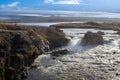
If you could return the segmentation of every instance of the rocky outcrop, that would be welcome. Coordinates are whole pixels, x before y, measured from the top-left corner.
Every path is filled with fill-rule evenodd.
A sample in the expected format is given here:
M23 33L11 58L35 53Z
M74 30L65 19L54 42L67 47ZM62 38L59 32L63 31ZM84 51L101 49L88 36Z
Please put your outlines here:
M67 54L69 52L68 49L62 49L58 50L54 50L47 53L50 54L53 56L58 56Z
M42 27L38 26L39 27L35 26L23 26L22 24L22 26L14 24L15 25L11 24L2 24L1 22L0 27L0 31L2 29L3 31L3 29L8 31L9 30L19 31L22 32L20 31L25 32L27 30L28 31L29 29L31 35L33 31L35 33L32 35L39 35L37 34L42 35L38 37L41 37L42 36L49 41L50 46L50 50L51 49L62 46L66 45L68 41L66 38L66 35L63 33L64 32L56 28L51 28L40 26Z
M12 25L2 25L4 24L0 25L0 80L24 80L27 76L27 67L31 66L31 65L36 57L39 55L44 53L50 50L50 45L54 47L51 48L57 47L62 45L64 43L60 42L59 43L56 41L64 40L62 41L66 40L64 33L58 30L50 28L37 27L33 27L29 26L29 28L24 26ZM56 44L57 42L57 46L54 46L53 43ZM53 40L56 39L55 41Z
M83 38L81 42L81 45L85 46L88 45L96 45L103 44L104 40L101 34L99 33L97 33L87 32Z
M49 43L50 49L52 49L62 46L66 45L68 43L68 39L67 39L65 34L63 33L64 32L56 28L46 28L48 29L45 28L43 29L39 29L39 31L43 33L48 41L49 41L50 45ZM36 29L35 31L37 31ZM39 33L39 32L38 31L38 33Z
M46 51L44 47L48 46L47 41L46 41L36 36L35 35L33 39L32 37L34 36L29 36L28 32L24 33L8 32L1 32L0 35L1 35L0 38L0 57L2 58L0 58L2 65L0 66L1 70L0 71L2 70L2 76L3 74L4 78L0 80L23 80L26 76L25 77L26 70L25 72L26 68L26 67L30 66L36 57L41 54L45 52L43 51ZM41 43L37 45L34 43L38 42L35 40L39 40L38 43ZM43 40L43 42L41 41Z

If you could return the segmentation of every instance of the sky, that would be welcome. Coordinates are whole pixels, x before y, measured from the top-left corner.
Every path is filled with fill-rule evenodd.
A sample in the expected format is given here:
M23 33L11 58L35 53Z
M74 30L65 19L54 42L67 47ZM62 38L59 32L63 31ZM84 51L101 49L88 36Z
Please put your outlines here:
M72 16L74 15L75 17L74 12L77 16L76 17L79 15L85 17L83 16L88 16L93 15L95 17L96 15L101 16L103 16L107 14L113 17L116 16L117 18L118 14L120 16L119 12L120 10L120 0L0 0L0 10L1 14L13 14L13 13L18 15L19 12L19 15L28 15L28 14L32 16L34 15L35 16L43 16L41 15L47 16L51 15L68 16L66 15ZM114 14L114 16L113 15L111 14ZM49 13L51 14L48 14ZM58 14L55 14L56 13ZM105 14L102 14L103 13Z

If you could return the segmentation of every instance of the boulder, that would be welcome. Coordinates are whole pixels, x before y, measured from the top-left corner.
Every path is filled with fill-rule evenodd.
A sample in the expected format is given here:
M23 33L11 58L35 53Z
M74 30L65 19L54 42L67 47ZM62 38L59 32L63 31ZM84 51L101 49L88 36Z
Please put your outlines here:
M89 31L88 31L85 35L81 41L81 45L83 46L90 45L97 45L105 43L104 42L104 40L101 34L99 33L93 33Z
M49 41L49 45L51 50L55 48L62 47L60 46L64 46L68 43L68 39L66 37L65 33L62 33L64 32L60 30L55 28L50 28L46 29L40 30L42 32L43 30L44 35L45 35L47 40Z

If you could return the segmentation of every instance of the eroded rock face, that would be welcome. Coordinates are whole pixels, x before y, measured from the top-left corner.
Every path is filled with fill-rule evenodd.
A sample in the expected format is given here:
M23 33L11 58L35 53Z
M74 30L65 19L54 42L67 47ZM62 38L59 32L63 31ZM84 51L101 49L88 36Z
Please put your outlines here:
M37 44L40 45L42 47L46 47L47 44L45 43L48 41L43 40L45 41L41 42L42 39L36 36L35 35L33 40L32 37L33 36L28 36L28 33L24 33L8 32L1 32L0 35L0 64L1 62L0 68L2 72L1 72L0 76L4 76L0 78L2 79L0 80L23 80L23 78L28 77L23 75L25 75L24 72L26 69L26 67L31 65L36 57L41 54L43 53L43 52L42 48L41 48L34 44L34 39L40 40L37 42L42 44ZM45 49L44 50L45 52Z
M31 65L34 61L34 60L37 56L46 52L50 50L50 44L54 48L63 44L65 44L61 42L63 41L59 42L61 40L66 40L65 35L60 31L54 29L48 28L34 27L30 27L29 25L29 28L24 26L17 26L16 28L16 25L0 25L0 80L24 80L27 76L27 67L31 66ZM57 44L57 46L54 46L54 44ZM55 38L55 42L54 40Z
M85 46L88 45L96 45L103 44L104 40L101 33L97 33L87 32L83 38L81 42L81 45Z

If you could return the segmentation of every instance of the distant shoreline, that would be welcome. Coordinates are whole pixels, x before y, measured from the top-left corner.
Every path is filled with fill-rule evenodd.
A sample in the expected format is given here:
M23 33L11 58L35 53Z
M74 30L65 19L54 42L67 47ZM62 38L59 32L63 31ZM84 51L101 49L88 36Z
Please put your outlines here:
M3 19L5 20L1 19L0 20L0 21L14 23L31 23L35 22L33 23L47 22L83 22L81 21L86 22L92 21L95 22L101 21L99 22L120 22L120 18L101 18L97 17L99 18L93 17L34 17L32 18L21 18L15 19L17 18Z

